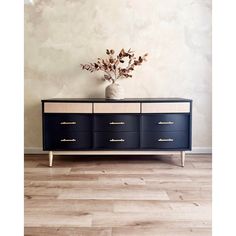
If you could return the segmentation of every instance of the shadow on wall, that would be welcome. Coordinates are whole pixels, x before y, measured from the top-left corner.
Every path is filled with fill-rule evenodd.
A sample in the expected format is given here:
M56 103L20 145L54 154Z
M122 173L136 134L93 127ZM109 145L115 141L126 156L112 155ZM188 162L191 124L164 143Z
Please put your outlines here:
M94 75L90 75L88 78L84 78L84 80L88 83L86 84L90 83L89 84L90 89L87 89L86 97L89 98L104 98L105 96L105 89L110 83L106 82L108 81L103 81L102 78L103 76Z
M29 101L33 103L26 105L25 107L24 116L24 138L25 146L30 148L31 147L42 147L42 119L41 110L42 112L41 105L41 101L39 100L35 101Z

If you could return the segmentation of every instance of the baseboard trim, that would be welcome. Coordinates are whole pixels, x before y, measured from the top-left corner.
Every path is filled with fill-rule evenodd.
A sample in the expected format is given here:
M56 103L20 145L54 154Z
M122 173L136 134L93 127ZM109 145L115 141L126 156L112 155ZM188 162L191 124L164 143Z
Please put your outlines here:
M194 147L193 146L192 151L187 151L186 154L197 155L198 154L212 154L212 148L210 147ZM41 147L27 147L24 149L24 153L27 154L46 154L49 152L47 151L43 151Z
M186 154L212 154L212 148L210 147L194 147L193 146L192 151L187 151Z

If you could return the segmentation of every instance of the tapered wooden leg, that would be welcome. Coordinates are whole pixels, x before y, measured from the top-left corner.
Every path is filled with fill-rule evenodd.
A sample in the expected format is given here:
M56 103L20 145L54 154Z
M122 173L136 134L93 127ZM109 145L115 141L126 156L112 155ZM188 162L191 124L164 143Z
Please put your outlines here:
M185 152L183 151L181 151L181 166L184 167L185 161Z
M53 159L53 152L51 150L49 153L49 167L52 167Z

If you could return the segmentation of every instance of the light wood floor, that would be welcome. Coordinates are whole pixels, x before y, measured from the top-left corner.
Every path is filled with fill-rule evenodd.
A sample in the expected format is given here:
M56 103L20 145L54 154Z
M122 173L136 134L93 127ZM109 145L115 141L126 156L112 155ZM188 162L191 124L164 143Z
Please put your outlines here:
M180 167L180 158L176 156L167 156L159 157L155 156L87 157L66 156L54 157L54 164L53 168L48 168L48 159L46 155L25 155L25 235L50 236L54 235L67 236L166 236L211 236L211 155L187 155L185 167Z

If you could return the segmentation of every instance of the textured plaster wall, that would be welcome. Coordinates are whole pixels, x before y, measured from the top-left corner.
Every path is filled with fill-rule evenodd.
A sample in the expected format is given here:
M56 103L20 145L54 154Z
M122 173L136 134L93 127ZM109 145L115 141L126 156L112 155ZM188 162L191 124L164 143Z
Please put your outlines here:
M90 74L80 69L80 64L92 61L98 57L102 57L106 48L113 48L117 50L123 47L127 49L131 47L139 54L149 53L148 62L137 68L132 79L121 80L121 84L125 87L127 97L185 97L194 99L193 114L193 147L211 147L211 0L35 0L35 5L25 5L25 148L41 147L41 106L40 102L41 98L62 97L104 97L104 89L108 84L99 80L101 74Z

